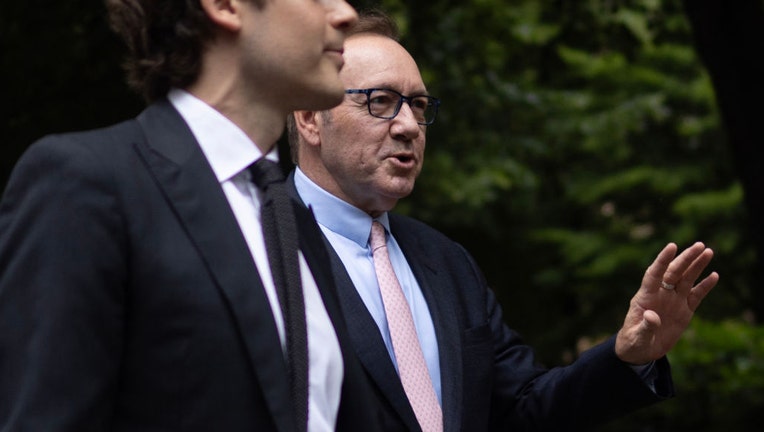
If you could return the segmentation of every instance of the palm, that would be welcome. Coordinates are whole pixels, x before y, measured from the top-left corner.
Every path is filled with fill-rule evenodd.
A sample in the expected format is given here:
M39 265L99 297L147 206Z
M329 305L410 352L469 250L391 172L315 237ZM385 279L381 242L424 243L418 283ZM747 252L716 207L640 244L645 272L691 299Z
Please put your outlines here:
M616 342L616 354L624 361L634 364L642 364L658 359L667 353L677 342L686 328L700 303L718 281L718 275L714 272L697 284L695 282L713 257L713 251L707 248L701 243L696 243L676 257L677 247L672 243L665 247L646 271L639 290L632 299L623 327L619 333Z

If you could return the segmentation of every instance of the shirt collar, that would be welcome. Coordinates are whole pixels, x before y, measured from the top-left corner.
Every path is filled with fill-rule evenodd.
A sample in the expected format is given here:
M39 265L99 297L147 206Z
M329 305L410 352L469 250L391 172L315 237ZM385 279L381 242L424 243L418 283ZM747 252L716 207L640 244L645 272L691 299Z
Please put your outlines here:
M239 127L217 110L191 94L181 89L172 89L168 95L168 99L184 119L193 133L220 184L229 180L247 168L255 161L263 156L260 150ZM278 155L275 148L265 157L278 162Z
M318 223L326 228L355 242L361 247L365 248L368 244L372 221L377 220L389 231L388 213L384 213L376 219L372 219L368 214L356 207L336 197L319 186L306 176L298 167L295 172L294 179L296 188L300 197L307 206L311 207Z

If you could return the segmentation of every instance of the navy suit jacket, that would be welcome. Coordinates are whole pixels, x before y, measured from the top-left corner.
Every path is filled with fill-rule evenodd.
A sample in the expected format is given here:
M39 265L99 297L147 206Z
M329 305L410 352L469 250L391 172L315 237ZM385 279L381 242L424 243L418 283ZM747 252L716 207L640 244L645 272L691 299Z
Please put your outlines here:
M161 101L147 108L138 118L101 130L45 137L30 147L17 164L0 205L0 430L5 431L277 431L295 431L285 364L271 309L246 243L220 185L188 127L168 101ZM345 371L337 430L369 430L372 393L349 344L321 234L310 212L296 205L301 230L300 246L310 266L341 342Z
M549 369L538 364L530 347L524 344L519 336L505 325L501 309L480 270L465 249L431 227L408 217L390 214L390 228L402 250L423 292L433 319L440 356L444 432L469 431L584 431L633 410L673 395L669 367L665 358L657 362L658 376L655 394L632 369L617 358L614 351L614 338L588 351L571 366ZM342 306L353 345L374 387L377 401L383 413L380 424L385 431L416 431L420 429L376 324L366 308L338 256L327 241ZM291 193L297 194L290 176Z

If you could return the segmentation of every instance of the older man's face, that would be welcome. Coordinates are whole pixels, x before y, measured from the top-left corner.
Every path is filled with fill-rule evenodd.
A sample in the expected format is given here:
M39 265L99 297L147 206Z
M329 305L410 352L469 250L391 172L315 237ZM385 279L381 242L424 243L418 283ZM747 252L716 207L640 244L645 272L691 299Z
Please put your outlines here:
M329 112L318 114L323 117L318 123L321 146L321 161L331 178L323 182L322 186L330 192L372 215L390 210L398 200L410 194L422 167L425 145L425 126L418 124L408 104L404 103L396 117L392 119L377 118L369 115L366 94L348 94L340 105ZM346 89L360 89L379 88L390 89L407 96L427 94L420 72L413 58L400 44L388 38L376 35L360 34L347 39L345 46L345 65L340 75Z

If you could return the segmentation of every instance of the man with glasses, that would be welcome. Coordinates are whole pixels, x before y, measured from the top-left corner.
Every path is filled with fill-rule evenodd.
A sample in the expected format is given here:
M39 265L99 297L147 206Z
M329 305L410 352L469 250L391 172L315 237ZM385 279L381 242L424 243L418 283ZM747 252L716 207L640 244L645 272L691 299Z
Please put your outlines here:
M476 264L463 248L421 222L388 212L411 191L423 164L426 128L435 121L440 101L428 94L415 61L398 42L394 22L377 12L363 14L345 44L346 64L340 75L347 90L344 103L328 111L296 111L288 122L293 158L298 166L291 179L300 198L312 209L331 248L333 269L354 348L374 386L384 415L379 424L387 431L485 431L489 430L542 431L584 430L674 394L665 354L685 329L696 307L718 280L715 272L695 286L694 282L713 256L712 252L699 242L676 257L676 245L668 245L647 271L619 335L585 353L570 366L548 370L535 363L533 352L504 324L501 311Z

